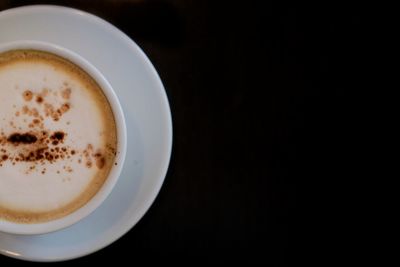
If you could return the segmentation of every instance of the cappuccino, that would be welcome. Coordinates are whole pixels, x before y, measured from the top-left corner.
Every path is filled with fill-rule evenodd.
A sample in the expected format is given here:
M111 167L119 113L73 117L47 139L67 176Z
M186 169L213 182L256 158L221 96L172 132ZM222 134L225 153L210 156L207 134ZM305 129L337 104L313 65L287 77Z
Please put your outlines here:
M106 180L115 162L117 143L117 132L115 118L111 107L102 90L93 78L78 66L63 58L50 53L34 50L14 50L0 53L0 219L18 223L36 223L45 222L61 218L75 211L86 204L100 189Z

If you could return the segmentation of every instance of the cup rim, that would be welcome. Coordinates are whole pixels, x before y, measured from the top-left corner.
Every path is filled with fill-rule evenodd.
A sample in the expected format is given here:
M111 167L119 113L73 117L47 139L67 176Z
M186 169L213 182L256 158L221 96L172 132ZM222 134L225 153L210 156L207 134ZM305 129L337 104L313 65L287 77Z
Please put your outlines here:
M109 174L103 185L97 193L83 206L71 213L61 218L46 222L27 224L13 222L4 220L0 220L0 232L22 235L27 235L44 234L64 229L80 221L88 216L93 212L107 199L117 182L122 171L126 155L127 147L127 131L125 117L119 100L114 90L103 74L97 68L84 58L76 53L59 45L47 42L32 40L21 40L0 44L0 53L14 50L29 49L52 53L68 60L80 67L92 77L99 85L107 99L111 107L115 120L117 132L117 152L115 160L118 164L113 164Z

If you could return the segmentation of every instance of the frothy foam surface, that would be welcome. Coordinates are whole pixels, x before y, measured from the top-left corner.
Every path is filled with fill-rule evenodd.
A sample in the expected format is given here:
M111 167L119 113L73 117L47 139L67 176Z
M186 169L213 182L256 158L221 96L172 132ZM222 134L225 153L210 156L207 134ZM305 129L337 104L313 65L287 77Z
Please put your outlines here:
M73 64L57 56L43 52L28 50L17 50L0 54L0 219L24 223L42 222L62 217L74 211L89 201L101 187L114 164L116 149L116 128L112 111L107 100L99 87L90 76Z

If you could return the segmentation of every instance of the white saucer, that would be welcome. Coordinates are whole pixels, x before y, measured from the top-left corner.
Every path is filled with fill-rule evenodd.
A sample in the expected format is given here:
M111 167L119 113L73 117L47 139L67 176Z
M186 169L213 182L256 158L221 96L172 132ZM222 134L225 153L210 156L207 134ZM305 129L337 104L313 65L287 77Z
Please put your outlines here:
M107 246L118 239L133 227L149 208L159 191L164 180L169 162L172 144L172 126L170 110L166 94L159 77L149 60L136 44L123 33L110 24L99 18L84 12L69 8L52 6L28 6L0 12L0 43L21 40L36 40L49 42L63 46L81 55L96 66L106 77L116 91L125 112L128 132L128 150L125 165L119 182L110 196L103 205L86 219L62 231L38 236L20 236L0 233L0 253L15 258L34 261L57 261L71 259L87 255Z

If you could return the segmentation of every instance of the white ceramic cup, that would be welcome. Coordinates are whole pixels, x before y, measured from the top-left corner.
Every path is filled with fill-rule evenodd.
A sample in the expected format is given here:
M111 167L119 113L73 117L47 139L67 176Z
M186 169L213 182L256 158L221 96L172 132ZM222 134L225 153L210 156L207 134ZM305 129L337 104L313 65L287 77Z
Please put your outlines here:
M104 184L94 197L82 207L72 213L61 218L46 222L40 223L30 223L28 224L12 222L0 219L0 232L25 235L43 234L63 229L76 223L86 217L101 205L111 192L117 182L121 172L125 158L127 146L127 133L124 115L121 105L112 87L103 75L91 64L79 55L60 46L49 43L36 41L24 40L10 43L0 44L0 53L12 50L23 49L30 49L48 52L62 57L70 61L80 67L85 71L99 84L108 100L112 109L116 123L117 131L117 150L116 159L117 165L113 165L109 175Z

